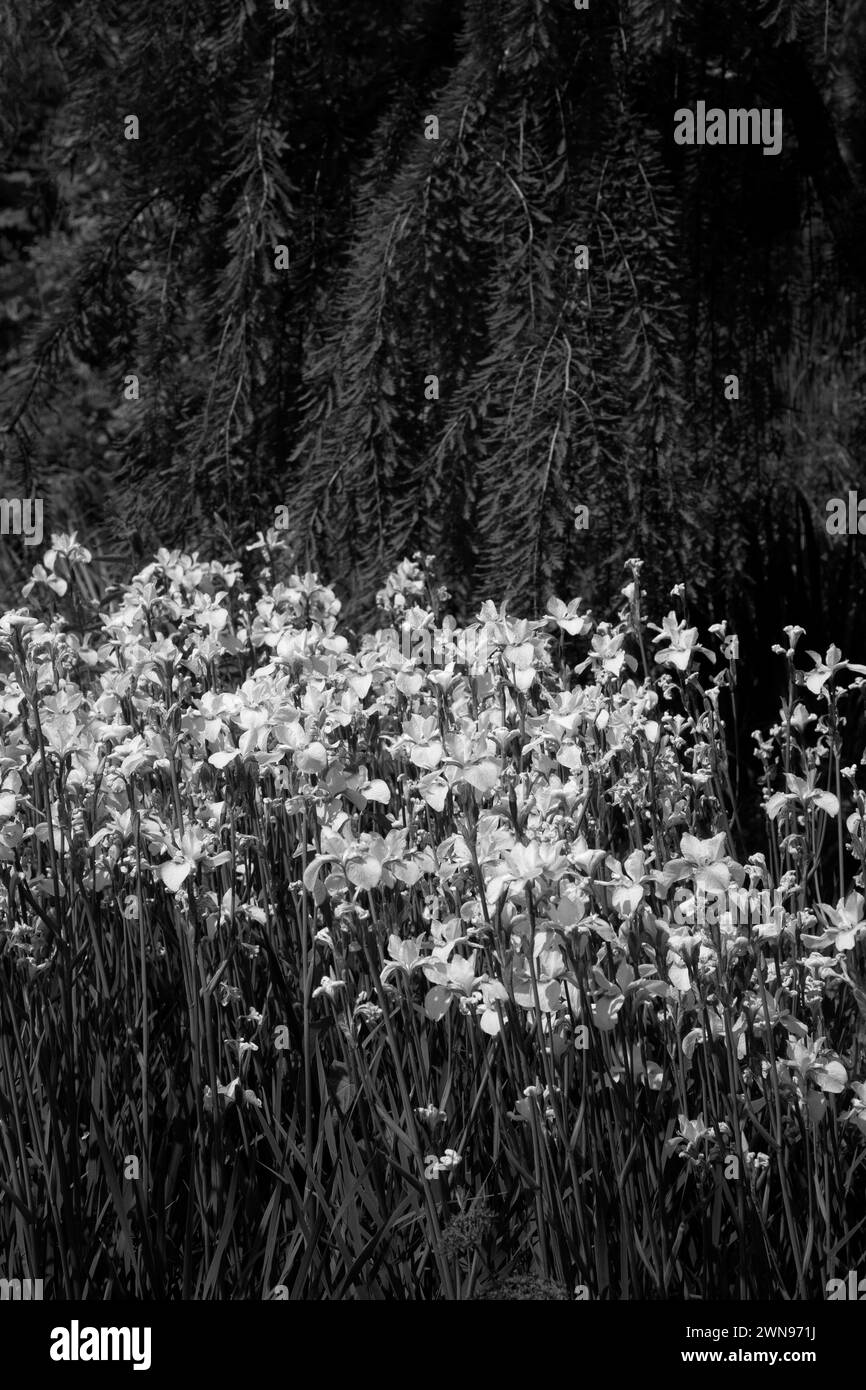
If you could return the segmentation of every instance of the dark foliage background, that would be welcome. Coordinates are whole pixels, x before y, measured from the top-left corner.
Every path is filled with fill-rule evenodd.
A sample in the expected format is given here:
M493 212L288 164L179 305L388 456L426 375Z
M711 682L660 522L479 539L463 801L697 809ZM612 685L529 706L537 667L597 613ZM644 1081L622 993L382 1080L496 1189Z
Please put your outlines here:
M651 604L686 580L699 619L734 618L759 704L781 623L799 621L817 646L831 638L862 658L857 627L866 578L862 538L825 535L825 501L858 485L863 438L866 102L866 13L859 0L593 0L585 13L566 0L371 0L361 5L299 0L278 11L270 0L156 0L138 8L103 0L6 0L0 62L3 494L45 497L47 530L78 526L109 567L171 542L234 554L288 504L300 561L335 580L356 624L369 619L384 572L412 550L434 551L460 611L490 595L534 610L554 590L603 605L624 581L623 559L642 554ZM680 149L672 141L674 109L701 99L726 106L782 106L786 142L776 159L749 148ZM7 583L34 552L4 544L1 561ZM123 376L140 376L141 401L123 402ZM590 507L590 530L576 534L572 515L579 502ZM740 402L724 401L723 377L740 375ZM125 115L138 115L140 140L124 140ZM573 266L579 243L590 248L589 275ZM275 269L274 245L289 247L290 269ZM439 376L440 400L425 400L425 377ZM440 140L424 139L426 116L438 116Z

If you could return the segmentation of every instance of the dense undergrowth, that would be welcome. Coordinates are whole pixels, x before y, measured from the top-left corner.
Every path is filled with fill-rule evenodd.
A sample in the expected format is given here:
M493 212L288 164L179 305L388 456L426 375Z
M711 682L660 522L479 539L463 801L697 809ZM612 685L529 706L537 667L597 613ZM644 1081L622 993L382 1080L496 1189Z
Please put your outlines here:
M804 656L801 630L789 627L777 653L788 684L778 725L755 739L765 811L763 843L742 845L738 770L729 755L736 718L737 643L720 623L702 641L687 622L681 585L660 628L646 621L636 560L615 622L597 621L581 602L552 599L541 619L524 620L486 602L470 628L454 628L422 557L403 564L380 593L384 628L349 644L333 592L315 576L283 573L279 534L261 538L261 591L246 592L237 567L165 550L124 589L98 595L84 547L56 536L19 609L0 618L4 673L0 698L0 1239L9 1275L44 1277L48 1298L815 1298L866 1254L866 959L863 902L866 813L861 766L841 766L846 705L861 701L862 674L835 651Z

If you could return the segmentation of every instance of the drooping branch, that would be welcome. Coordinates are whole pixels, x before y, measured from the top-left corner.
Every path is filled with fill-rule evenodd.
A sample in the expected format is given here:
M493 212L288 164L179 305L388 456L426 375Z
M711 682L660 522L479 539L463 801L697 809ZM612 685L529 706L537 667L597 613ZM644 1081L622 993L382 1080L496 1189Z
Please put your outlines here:
M858 186L841 152L832 118L811 73L802 49L798 44L786 44L777 49L778 72L783 110L792 121L803 171L813 183L838 250L847 272L866 289L866 258L862 252L866 241L866 192Z

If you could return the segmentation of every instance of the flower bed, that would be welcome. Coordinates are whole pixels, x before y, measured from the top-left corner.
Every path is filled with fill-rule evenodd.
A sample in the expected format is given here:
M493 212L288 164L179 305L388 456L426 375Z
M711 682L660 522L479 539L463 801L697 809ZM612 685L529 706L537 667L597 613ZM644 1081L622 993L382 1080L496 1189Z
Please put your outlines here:
M545 614L529 621L487 601L467 628L445 618L424 557L404 562L382 589L383 628L354 641L340 631L338 599L315 575L278 574L282 540L272 531L258 545L265 562L257 593L243 587L240 567L164 551L123 590L98 596L83 546L57 535L25 591L30 606L0 619L2 771L0 794L0 1244L47 1276L51 1297L498 1298L525 1287L550 1298L816 1297L863 1258L866 974L863 905L866 808L856 766L840 767L844 702L859 700L863 674L833 649L800 668L801 629L786 628L787 696L778 726L757 740L766 840L742 847L728 735L736 704L736 639L717 623L703 645L675 606L658 628L646 622L636 560L615 622L597 621L580 600L552 599Z

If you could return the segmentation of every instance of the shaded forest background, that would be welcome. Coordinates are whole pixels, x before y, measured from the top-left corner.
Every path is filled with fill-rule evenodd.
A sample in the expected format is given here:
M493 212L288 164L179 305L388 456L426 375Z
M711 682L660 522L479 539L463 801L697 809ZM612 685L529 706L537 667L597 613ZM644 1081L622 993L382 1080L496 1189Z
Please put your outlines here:
M0 369L0 494L44 498L46 532L76 528L108 571L140 562L160 543L234 556L288 504L298 561L334 581L355 625L371 620L376 589L403 554L433 551L461 616L488 596L534 612L553 591L603 607L627 580L622 561L639 554L656 618L673 583L687 582L694 619L732 618L753 683L754 728L783 622L800 622L815 647L832 639L861 661L866 538L825 535L826 500L863 483L866 255L866 6L858 0L593 0L585 13L566 0L288 0L149 0L145 7L100 0L6 0L0 20ZM680 148L673 144L674 110L702 99L719 107L782 106L785 148L775 159L753 148ZM9 538L0 547L0 580L7 594L41 553ZM740 376L740 401L724 401L725 374ZM126 374L140 377L141 400L123 401ZM574 269L576 245L589 246L590 273ZM573 530L576 505L590 507L589 531ZM425 377L439 376L440 399L425 400ZM138 116L140 139L124 139L124 118ZM276 270L274 247L289 247L289 270ZM424 139L427 116L439 118L439 141Z

